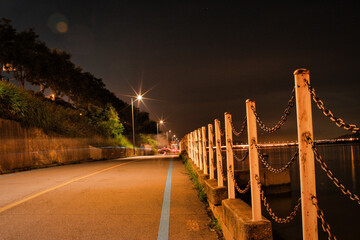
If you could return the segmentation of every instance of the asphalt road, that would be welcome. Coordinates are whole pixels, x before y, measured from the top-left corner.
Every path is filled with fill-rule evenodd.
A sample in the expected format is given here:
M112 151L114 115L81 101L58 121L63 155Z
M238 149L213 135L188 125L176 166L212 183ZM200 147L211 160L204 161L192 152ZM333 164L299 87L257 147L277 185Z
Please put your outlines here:
M0 175L0 240L19 239L23 240L30 239L130 239L217 239L216 233L210 230L208 226L209 221L204 206L197 198L197 193L192 184L181 161L178 157L157 157L121 159L86 163L49 168L12 174ZM167 190L170 198L163 197ZM166 207L171 208L169 212Z

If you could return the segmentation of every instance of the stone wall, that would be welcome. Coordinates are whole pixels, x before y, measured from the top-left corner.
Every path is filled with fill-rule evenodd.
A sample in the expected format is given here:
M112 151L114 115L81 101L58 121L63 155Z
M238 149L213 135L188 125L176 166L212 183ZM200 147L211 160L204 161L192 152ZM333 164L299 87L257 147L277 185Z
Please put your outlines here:
M35 168L44 166L64 164L75 162L92 160L109 159L129 156L133 155L133 150L128 148L112 147L107 145L107 141L101 137L91 138L66 138L58 136L51 136L36 128L24 128L17 122L0 118L0 173L10 172L15 170ZM141 151L137 150L137 155L144 154L149 154L149 151Z

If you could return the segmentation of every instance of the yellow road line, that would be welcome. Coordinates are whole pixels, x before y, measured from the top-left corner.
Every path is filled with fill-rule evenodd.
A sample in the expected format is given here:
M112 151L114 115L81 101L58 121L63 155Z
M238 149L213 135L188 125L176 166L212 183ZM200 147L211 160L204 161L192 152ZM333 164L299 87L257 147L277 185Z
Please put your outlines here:
M110 167L100 170L84 176L74 179L56 186L46 190L40 192L23 199L7 205L3 207L0 208L0 213L4 212L5 211L21 204L35 198L51 191L67 185L80 180L84 179L103 172L107 171L120 166L128 164L134 162L139 161L140 159L138 160L131 161L124 163L123 163Z

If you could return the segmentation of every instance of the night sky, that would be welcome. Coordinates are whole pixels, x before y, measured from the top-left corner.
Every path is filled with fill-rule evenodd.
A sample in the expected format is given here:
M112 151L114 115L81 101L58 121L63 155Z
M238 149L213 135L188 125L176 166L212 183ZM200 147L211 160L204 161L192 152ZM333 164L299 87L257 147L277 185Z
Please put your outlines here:
M125 95L133 94L130 85L137 89L141 81L143 90L153 88L146 96L157 101L146 101L154 121L164 116L166 124L162 130L171 129L179 137L218 118L223 122L224 111L232 113L235 126L238 130L245 115L245 100L249 98L256 100L257 111L267 125L274 125L281 117L289 99L294 83L293 71L298 68L309 68L311 82L319 95L336 116L342 117L346 122L359 124L360 114L360 77L358 72L360 61L360 5L346 1L273 2L251 1L251 4L240 1L211 0L203 1L118 1L66 1L62 0L40 1L0 0L0 17L10 18L17 31L33 27L48 47L62 49L72 54L72 61L103 80L109 90L125 101L131 102ZM314 104L313 109L315 139L349 134L324 117ZM275 135L264 134L259 130L259 141L279 141L296 139L295 107L283 129ZM61 21L66 23L62 33L56 30L56 24ZM142 105L141 110L150 112Z

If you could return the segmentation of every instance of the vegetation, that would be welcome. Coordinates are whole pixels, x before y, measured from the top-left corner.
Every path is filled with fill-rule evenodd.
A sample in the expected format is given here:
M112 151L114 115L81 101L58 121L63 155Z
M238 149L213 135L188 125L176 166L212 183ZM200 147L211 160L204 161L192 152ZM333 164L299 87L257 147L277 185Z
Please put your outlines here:
M84 71L71 62L71 55L64 51L56 49L49 49L44 42L40 41L38 36L32 28L18 33L7 19L1 19L0 27L0 117L19 121L25 125L35 126L45 130L69 136L88 136L99 135L108 137L127 144L124 135L131 135L131 108L128 104L117 98L115 94L106 89L102 79L97 78L90 73ZM149 119L149 114L141 111L135 107L134 109L136 132L145 134L156 133L156 122ZM35 93L24 89L25 81L39 88L39 92ZM55 102L44 97L45 89L50 89L54 95ZM19 82L19 89L9 83L9 75ZM68 103L63 100L67 96Z
M154 140L151 136L150 134L142 134L138 135L140 136L140 142L144 144L150 145L152 150L152 151L157 152L157 149L159 145L158 141Z
M205 203L207 202L207 198L206 194L204 190L204 184L201 184L198 179L198 174L193 170L191 165L188 161L188 159L185 153L183 153L185 152L181 153L181 157L183 160L184 165L185 163L185 167L189 174L191 180L193 181L195 189L198 191L198 196L200 200L201 201Z
M218 235L218 239L224 239L224 238L221 227L218 221L214 216L208 205L206 192L205 192L204 188L204 184L200 184L199 180L198 179L198 175L193 169L191 165L188 160L189 160L187 153L185 151L181 152L180 157L185 165L186 170L187 170L191 180L193 181L195 189L198 191L198 196L200 200L201 201L205 204L207 213L210 219L209 222L209 227L215 231L216 231L217 235Z

